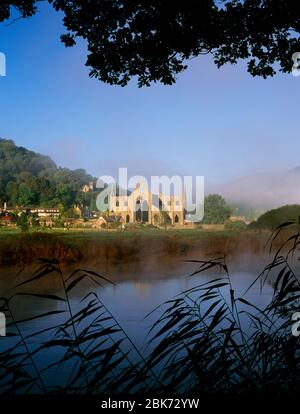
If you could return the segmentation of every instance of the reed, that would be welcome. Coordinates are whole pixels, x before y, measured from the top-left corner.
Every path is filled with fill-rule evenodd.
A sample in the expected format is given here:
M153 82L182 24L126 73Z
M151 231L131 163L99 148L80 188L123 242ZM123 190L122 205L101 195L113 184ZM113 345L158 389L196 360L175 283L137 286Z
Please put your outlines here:
M189 277L193 278L203 272L218 270L220 276L212 281L198 284L171 299L159 307L160 316L153 325L149 333L149 350L146 356L140 351L93 289L76 304L72 299L72 292L87 280L97 285L111 283L105 276L85 269L79 269L67 275L62 271L58 260L40 259L37 271L29 278L19 283L11 293L0 299L0 311L6 313L8 321L8 340L10 345L0 351L0 394L37 393L97 394L136 393L177 394L188 392L196 394L217 393L251 393L274 392L278 394L297 392L300 388L300 364L299 341L292 333L292 314L300 310L300 286L296 263L300 242L299 230L290 235L278 246L278 240L286 229L295 223L285 223L276 229L269 241L270 254L272 259L243 294L237 295L231 281L228 265L223 256L209 260L194 260L195 270ZM35 297L46 302L52 302L52 310L18 321L13 313L14 302L25 296ZM259 307L249 301L248 295L257 283L262 291L269 282L273 287L273 297L267 305ZM59 294L38 294L32 290L41 279L55 276L60 280L61 288ZM26 335L26 324L43 320L44 328ZM55 384L49 380L53 371L60 373ZM54 355L55 360L45 363L49 354Z

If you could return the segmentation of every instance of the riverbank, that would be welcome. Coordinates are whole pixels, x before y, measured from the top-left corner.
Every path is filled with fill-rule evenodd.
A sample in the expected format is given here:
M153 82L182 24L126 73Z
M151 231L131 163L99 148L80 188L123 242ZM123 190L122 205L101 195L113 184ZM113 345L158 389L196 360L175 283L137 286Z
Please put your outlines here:
M184 230L170 229L166 231L147 229L131 231L100 231L75 230L64 232L56 228L51 231L22 233L14 229L0 230L0 266L5 266L31 263L35 260L42 257L58 259L63 264L90 262L102 262L113 263L143 260L149 258L157 258L167 256L180 256L197 250L205 258L219 255L231 257L247 253L254 254L260 254L266 249L266 245L271 233L267 231L246 231L242 232L193 230Z

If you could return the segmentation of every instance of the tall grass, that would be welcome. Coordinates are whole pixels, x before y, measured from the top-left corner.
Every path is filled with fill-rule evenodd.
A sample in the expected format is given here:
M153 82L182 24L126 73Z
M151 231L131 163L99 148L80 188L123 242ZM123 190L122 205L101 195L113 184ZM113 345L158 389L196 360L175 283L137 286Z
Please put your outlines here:
M243 294L237 295L230 279L230 272L223 258L193 261L196 270L189 277L218 268L221 276L208 282L195 285L159 307L160 316L149 332L149 351L147 355L142 354L101 300L101 296L94 291L83 297L80 303L74 304L71 298L72 292L87 278L97 285L111 282L103 276L81 268L65 276L57 260L40 259L38 270L28 279L21 282L12 294L1 298L0 311L5 312L8 319L9 346L0 351L0 393L77 393L138 393L153 392L163 394L190 392L195 393L238 393L271 392L282 393L298 391L300 387L300 358L298 337L292 335L292 314L300 310L300 286L295 261L300 244L300 232L287 237L283 244L274 251L276 241L282 231L295 223L285 223L276 230L270 241L271 261ZM17 321L13 311L13 303L26 295L56 304L53 310ZM30 291L43 278L55 276L61 281L60 295L43 295ZM249 300L248 294L257 283L262 291L267 282L273 285L273 296L267 305L259 307ZM43 329L27 334L25 328L30 322L47 320Z
M2 304L0 309L8 316L8 336L11 343L11 337L15 338L14 344L3 350L0 354L0 393L55 393L60 392L83 393L129 391L132 378L140 375L138 358L131 354L138 353L126 334L101 301L97 293L92 291L81 300L74 309L70 296L74 288L87 278L100 286L103 282L110 283L108 279L94 272L82 269L65 276L56 260L40 259L40 266L30 279L25 280L16 287L18 291L22 287L37 283L42 278L58 275L61 282L61 296L18 292L7 298L1 298ZM21 296L29 296L63 304L63 309L50 311L22 320L16 320L12 312L13 303ZM50 323L46 328L27 335L23 334L23 326L44 319L57 323ZM47 378L53 369L60 374L56 378L58 383L53 385L47 383ZM58 359L42 367L45 356L50 353L56 354ZM69 375L62 376L61 371Z

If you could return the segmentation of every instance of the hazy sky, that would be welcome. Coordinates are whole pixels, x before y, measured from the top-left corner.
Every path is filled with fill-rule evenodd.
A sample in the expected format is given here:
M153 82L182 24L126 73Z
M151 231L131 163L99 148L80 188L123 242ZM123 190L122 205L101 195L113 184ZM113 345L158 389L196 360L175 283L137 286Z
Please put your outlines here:
M106 85L88 77L88 70L84 65L86 54L83 44L67 50L60 42L60 34L64 32L61 16L47 6L42 8L39 14L29 20L20 20L9 26L5 24L0 25L0 50L7 55L7 77L0 77L0 137L13 139L17 144L50 155L59 165L74 168L82 167L94 175L111 174L119 167L129 167L130 174L181 174L204 175L207 182L218 182L266 170L288 169L300 165L299 120L299 101L300 79L289 74L281 75L268 80L253 78L247 73L243 64L216 69L210 56L195 59L187 71L178 77L178 82L173 86L154 85L150 88L138 89L134 81L126 88Z

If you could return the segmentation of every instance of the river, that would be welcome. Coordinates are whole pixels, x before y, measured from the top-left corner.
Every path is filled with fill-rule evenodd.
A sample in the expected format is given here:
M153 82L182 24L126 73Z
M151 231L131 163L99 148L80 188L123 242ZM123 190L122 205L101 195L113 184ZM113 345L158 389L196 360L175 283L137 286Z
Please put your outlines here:
M168 256L145 261L109 264L93 263L84 264L84 268L98 272L111 280L114 284L105 282L100 286L89 280L82 280L70 294L71 307L76 311L82 298L90 292L95 292L142 354L146 353L149 340L148 331L161 314L161 310L157 307L184 291L198 285L220 277L225 277L223 273L216 268L212 270L191 276L199 264L187 262L188 259L198 259L198 254L193 256L181 257ZM60 278L53 274L48 275L28 285L11 290L12 286L32 277L33 268L26 269L20 274L16 274L16 269L6 268L1 271L0 295L16 292L42 294L63 296ZM268 260L267 256L252 257L244 256L236 258L230 267L230 278L236 297L242 296L255 279ZM23 320L43 313L62 310L66 308L65 303L28 296L19 296L12 300L11 306L16 320ZM49 317L19 324L21 332L25 336L59 323L63 321L65 316L61 313ZM272 297L273 291L271 281L267 281L262 291L260 283L256 283L247 294L247 299L259 307L266 305ZM57 349L43 354L42 360L38 362L44 366L50 363L60 355ZM12 344L14 339L6 338L0 338L0 343L6 346ZM75 268L63 268L65 280ZM57 380L56 372L51 374L50 382ZM46 334L39 340L43 341L49 339ZM224 295L229 302L229 290ZM63 376L61 372L61 381Z

